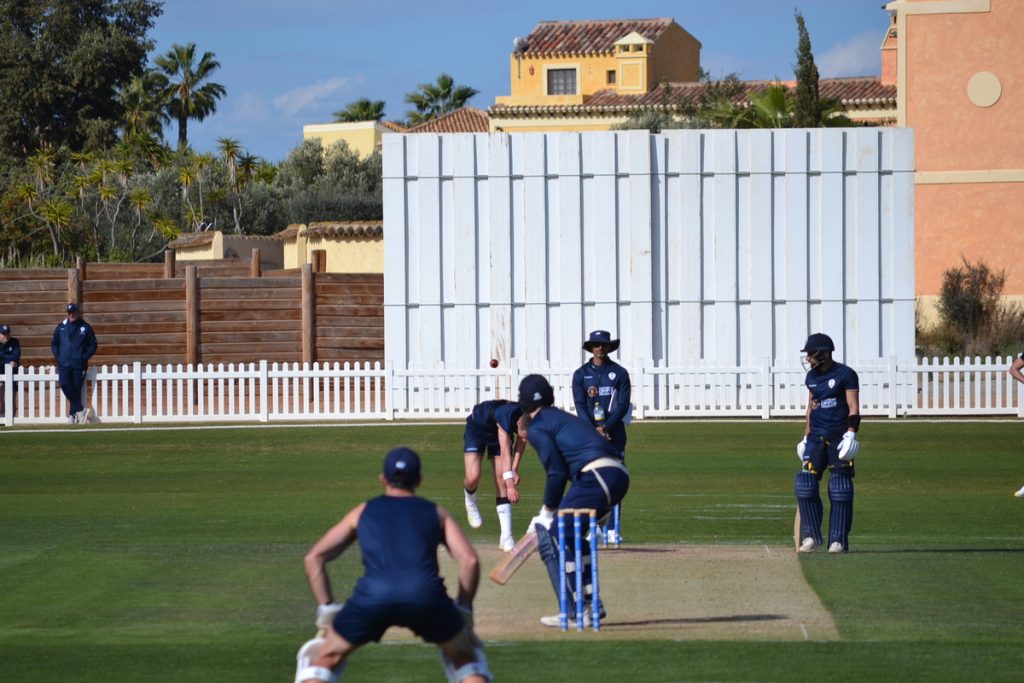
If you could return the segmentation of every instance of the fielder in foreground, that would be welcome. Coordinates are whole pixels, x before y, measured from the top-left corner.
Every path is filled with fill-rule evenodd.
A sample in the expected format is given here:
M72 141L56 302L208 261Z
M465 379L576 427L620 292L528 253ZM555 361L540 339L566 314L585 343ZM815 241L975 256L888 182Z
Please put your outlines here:
M554 390L544 376L533 374L524 378L519 387L519 404L523 411L529 443L535 448L546 474L543 507L528 527L538 535L538 551L547 568L556 596L560 596L559 552L553 531L556 509L595 508L597 517L605 522L609 511L624 498L629 488L630 478L616 447L584 421L569 413L553 407ZM570 528L566 543L565 567L569 586L576 586L575 571L583 571L584 623L590 626L595 608L599 617L604 618L603 605L594 606L589 544L582 544L581 557L576 558L574 538ZM562 615L544 616L541 621L545 626L560 627ZM573 594L565 617L575 621L577 596ZM570 480L572 484L567 493L565 489Z
M512 504L518 502L519 496L516 487L519 482L518 467L525 448L525 439L517 437L519 420L523 412L515 402L498 399L485 401L476 405L466 420L464 435L464 454L465 476L463 484L465 505L470 526L477 529L484 523L477 503L477 491L481 477L482 461L486 454L490 460L496 491L496 511L500 527L499 548L506 552L511 551L515 544L512 528Z
M380 639L389 626L404 626L440 649L443 668L450 682L482 683L492 680L480 641L473 632L472 603L479 581L479 560L471 544L446 509L414 494L420 482L420 458L409 448L396 448L386 455L380 480L385 493L352 509L311 548L303 561L312 594L317 602L317 627L326 631L324 637L306 643L299 652L295 682L337 683L350 654L363 644ZM335 603L325 563L338 557L358 538L366 572L357 582L350 598L341 605ZM456 602L449 597L438 569L437 546L444 545L458 565L459 586Z
M834 343L828 335L816 333L809 336L802 351L810 368L804 381L809 391L804 438L797 445L796 450L802 464L800 472L796 475L794 487L798 506L801 542L797 549L800 553L812 553L822 542L823 505L818 485L826 468L830 471L828 490L830 504L828 553L836 554L849 550L849 533L852 527L854 488L854 459L860 447L856 435L860 425L858 376L854 370L833 360Z

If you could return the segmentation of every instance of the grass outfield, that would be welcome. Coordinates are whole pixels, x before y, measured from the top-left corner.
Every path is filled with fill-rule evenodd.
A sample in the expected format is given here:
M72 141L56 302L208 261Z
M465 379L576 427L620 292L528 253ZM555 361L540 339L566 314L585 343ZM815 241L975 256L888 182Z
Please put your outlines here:
M305 549L349 507L373 494L383 451L407 443L424 455L423 494L446 505L461 519L461 429L460 425L265 429L5 432L0 460L0 681L291 681L295 650L311 633L312 605L300 563ZM868 421L863 430L850 554L839 557L818 554L799 558L805 580L836 620L840 641L630 641L551 634L547 640L489 642L488 655L499 681L818 681L889 680L912 681L1019 680L1024 667L1024 501L1011 495L1024 481L1024 430L1015 421L927 423ZM794 447L802 427L797 423L646 423L630 428L632 488L624 506L623 529L628 544L764 545L792 552ZM356 653L343 680L443 681L433 647L389 642ZM516 510L517 531L540 505L540 468L531 450L524 463L524 501ZM331 565L339 598L362 568L354 551ZM470 535L481 546L496 543L492 507L486 527Z

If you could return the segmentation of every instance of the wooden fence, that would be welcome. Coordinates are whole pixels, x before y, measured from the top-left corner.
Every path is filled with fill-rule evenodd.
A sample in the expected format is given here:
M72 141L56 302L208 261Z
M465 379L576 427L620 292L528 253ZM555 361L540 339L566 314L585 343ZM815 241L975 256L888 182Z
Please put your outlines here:
M258 249L252 258L178 263L170 251L164 264L88 264L80 261L75 269L0 270L0 322L9 324L22 345L22 365L45 366L54 363L49 347L54 328L63 318L67 302L74 301L80 304L84 318L93 326L100 344L93 365L154 364L242 363L247 362L384 361L383 278L378 274L343 274L316 272L317 260L303 268L260 272Z

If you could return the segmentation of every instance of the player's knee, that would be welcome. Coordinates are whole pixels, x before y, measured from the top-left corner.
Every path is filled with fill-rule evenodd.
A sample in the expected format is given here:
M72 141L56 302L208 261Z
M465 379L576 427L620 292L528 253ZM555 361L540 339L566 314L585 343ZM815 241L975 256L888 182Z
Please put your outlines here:
M815 498L819 495L818 481L817 477L809 471L799 471L795 477L794 490L797 498L804 499Z
M847 473L838 471L832 474L829 480L828 487L829 499L834 502L852 502L854 495L854 487L852 478Z

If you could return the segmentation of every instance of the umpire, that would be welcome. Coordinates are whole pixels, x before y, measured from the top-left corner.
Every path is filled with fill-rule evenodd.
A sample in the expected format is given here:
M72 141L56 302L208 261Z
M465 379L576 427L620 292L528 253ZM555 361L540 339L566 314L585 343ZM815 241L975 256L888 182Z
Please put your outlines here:
M76 303L69 303L66 308L67 317L56 326L51 342L51 350L53 357L57 363L59 384L62 392L69 403L68 424L84 424L87 420L87 413L82 404L82 398L88 363L97 350L97 340L92 327L81 317L79 307Z

